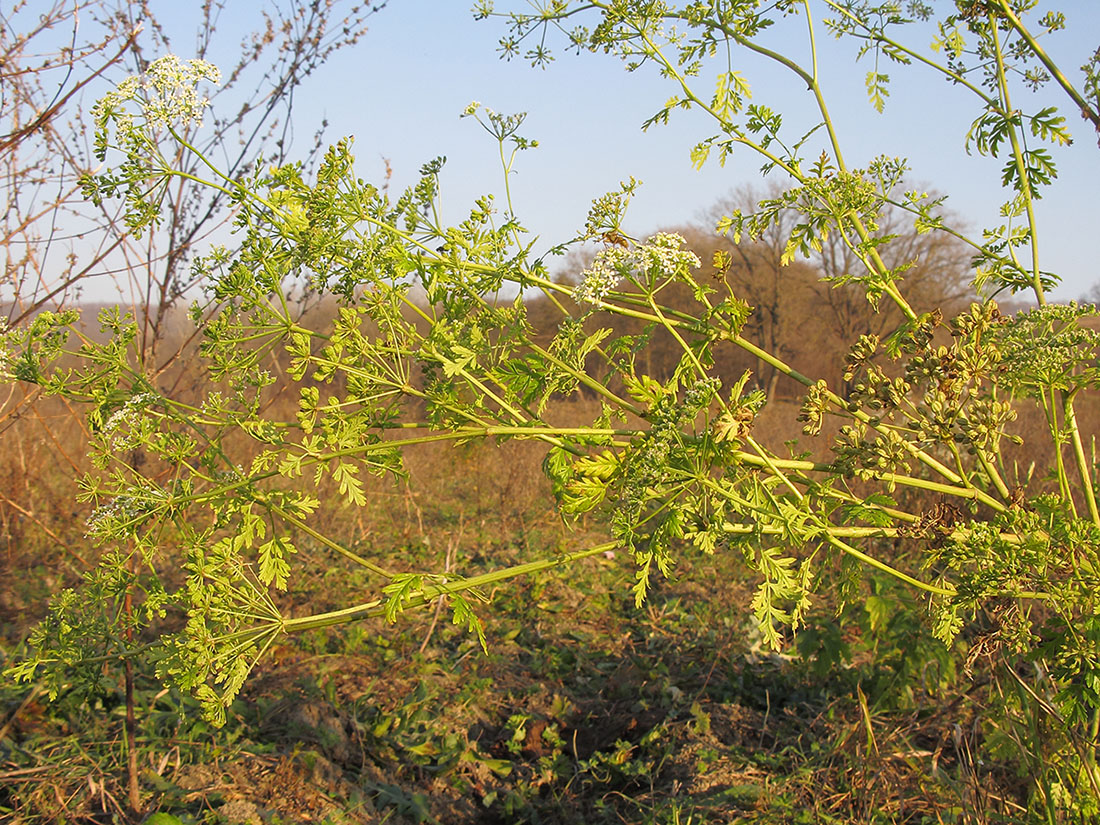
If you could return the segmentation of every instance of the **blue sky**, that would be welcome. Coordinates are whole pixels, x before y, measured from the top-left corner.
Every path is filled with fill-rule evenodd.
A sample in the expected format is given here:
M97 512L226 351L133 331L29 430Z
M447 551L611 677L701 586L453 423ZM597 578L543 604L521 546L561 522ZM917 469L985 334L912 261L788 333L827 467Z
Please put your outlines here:
M690 147L716 130L702 113L675 112L671 124L642 132L640 126L676 89L646 66L631 75L614 56L559 53L548 70L499 59L498 40L505 33L501 20L475 21L466 3L434 0L393 0L370 20L370 29L357 47L341 52L298 92L295 127L303 148L322 117L329 122L329 140L352 134L362 176L378 182L389 159L397 188L414 182L420 165L440 154L448 157L443 177L445 208L457 220L479 194L503 192L495 143L474 121L458 117L473 99L500 112L528 112L521 134L541 143L520 156L512 192L518 215L544 248L569 238L583 225L589 202L631 175L644 181L627 220L634 236L701 219L701 213L742 183L759 182L759 160L748 151L738 152L724 168L712 161L698 171L689 162ZM1000 162L965 155L962 141L977 111L973 97L919 67L888 67L893 81L885 115L876 113L867 102L863 83L870 61L855 62L855 45L831 39L817 21L820 63L826 91L850 166L860 166L879 154L907 157L915 185L951 195L948 205L975 231L998 221ZM1085 122L1068 112L1067 123L1077 138L1074 146L1054 153L1063 175L1040 204L1042 266L1063 275L1062 299L1076 297L1100 278L1093 244L1100 225L1095 198L1100 176L1100 151ZM813 122L810 96L792 76L747 60L742 66L754 90L753 100L784 112L792 135ZM1079 67L1100 42L1100 4L1093 0L1069 0L1056 5L1067 13L1069 28L1044 41L1077 81ZM804 21L771 34L777 47L805 55ZM1042 99L1021 91L1015 103L1026 109L1038 108ZM524 7L522 0L498 1L498 9ZM925 46L931 32L914 30L917 45Z

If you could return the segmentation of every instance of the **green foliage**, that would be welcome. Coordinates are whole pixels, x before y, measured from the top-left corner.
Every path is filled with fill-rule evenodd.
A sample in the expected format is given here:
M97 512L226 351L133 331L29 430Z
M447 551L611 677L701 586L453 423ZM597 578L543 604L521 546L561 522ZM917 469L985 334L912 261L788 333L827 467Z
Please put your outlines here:
M436 605L486 647L485 631L468 598L499 582L621 547L636 562L632 583L622 585L639 608L689 551L739 554L758 582L749 607L764 644L777 650L807 621L819 587L840 569L839 602L855 605L866 632L893 640L875 652L909 683L932 660L941 679L956 678L955 646L967 640L1016 677L1023 662L1044 674L1020 700L995 709L1009 720L1039 708L1047 721L1033 797L1054 810L1086 810L1100 795L1095 739L1100 712L1100 516L1074 403L1097 388L1097 333L1080 325L1095 310L1046 304L1055 277L1039 268L1034 203L1058 175L1049 150L1070 141L1064 118L1051 106L1026 115L1010 102L1012 79L1041 84L1054 68L1020 18L1031 3L963 3L941 20L931 57L905 44L905 26L931 17L923 3L874 5L826 1L830 31L901 67L919 58L975 97L979 110L966 144L1003 161L1004 222L973 242L976 286L985 293L1031 291L1036 308L1007 318L989 297L953 319L913 309L902 290L909 262L889 268L881 254L896 238L879 230L888 207L908 210L918 232L959 232L920 194L895 195L908 167L883 157L858 170L845 162L814 68L764 47L757 36L789 14L804 15L813 33L811 3L786 0L777 4L553 3L535 13L509 13L503 52L546 64L552 33L579 14L595 18L567 33L568 47L615 53L633 70L653 64L680 89L648 122L665 123L676 109L699 108L720 132L691 150L696 165L743 148L789 179L788 189L717 225L737 243L782 230L782 263L816 255L837 238L863 269L836 278L836 286L859 287L873 308L888 302L904 320L881 340L870 332L851 344L842 387L809 377L742 336L753 295L736 295L723 275L707 279L698 258L671 232L636 241L623 228L634 179L595 202L577 239L603 242L578 284L555 282L527 242L509 195L502 213L486 195L453 227L438 218L444 158L425 164L418 182L396 197L355 177L350 140L331 146L311 180L297 164L258 170L248 178L179 176L232 195L239 247L200 258L207 293L194 310L209 387L197 402L160 389L134 349L138 324L114 311L102 314L100 340L84 337L71 314L40 314L28 327L4 331L0 375L86 406L97 474L82 481L82 495L97 506L87 531L106 551L81 588L62 592L32 638L33 656L8 671L16 678L96 690L105 662L144 659L163 678L198 697L210 722L218 725L255 664L281 635ZM388 570L314 528L310 517L320 509L343 512L367 506L366 475L401 480L405 448L426 442L510 441L539 441L547 450L544 467L564 517L598 516L610 540L597 546L472 576L453 570ZM98 106L96 151L107 167L83 185L93 201L121 196L133 232L156 229L162 188L178 175L166 158L192 149L172 129L173 118L202 114L195 86L211 69L158 61ZM803 385L805 433L817 436L835 418L831 462L812 461L761 443L752 431L767 399L741 381L724 388L714 366L722 346L737 346ZM749 99L749 79L728 67L718 73L713 93L693 91L712 56L744 49L766 57L812 93L815 127L795 141L782 136L782 117ZM292 617L280 595L302 577L306 539L340 555L375 582L361 602L325 614ZM1021 404L1042 410L1054 456L1047 483L1010 477L1005 447ZM516 154L537 144L516 134L524 118L467 107L500 146L507 188ZM538 290L562 313L556 336L544 346L533 334L523 291ZM651 768L626 741L587 766L631 782ZM555 424L554 402L583 392L599 399L599 411L586 427ZM333 299L339 310L329 327L310 327L293 310L294 290ZM662 377L647 371L639 351L656 331L675 342L679 361ZM270 400L276 367L295 383L293 410L281 417ZM888 76L876 66L867 85L875 109L886 105ZM825 659L845 658L836 633L816 638ZM640 336L615 333L617 318L642 325ZM692 296L689 311L668 298L679 287ZM425 743L405 748L417 758L437 757ZM1086 69L1086 95L1096 86L1094 66ZM313 492L323 484L338 493L324 500ZM1075 105L1083 98L1058 74Z

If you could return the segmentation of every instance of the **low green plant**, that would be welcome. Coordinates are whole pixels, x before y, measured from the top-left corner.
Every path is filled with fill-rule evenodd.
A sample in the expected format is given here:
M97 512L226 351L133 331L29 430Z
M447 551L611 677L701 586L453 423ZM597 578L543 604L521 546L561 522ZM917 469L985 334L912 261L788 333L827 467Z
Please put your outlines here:
M505 201L479 198L456 226L439 218L442 157L423 166L419 182L396 198L356 177L349 139L330 147L311 180L300 165L258 168L248 178L233 179L182 137L177 123L202 114L196 82L215 77L211 67L163 58L96 106L96 151L106 168L83 182L90 199L123 198L132 231L156 231L164 187L181 183L223 190L233 201L237 245L194 260L207 288L192 312L211 389L196 400L158 386L140 357L137 320L113 309L100 313L101 337L82 334L74 313L46 313L4 334L2 375L87 406L94 474L81 480L81 497L97 506L87 531L103 548L103 561L78 588L60 593L31 640L35 654L8 671L16 679L41 680L52 696L70 684L97 685L109 662L141 663L200 700L209 721L218 725L255 664L283 636L435 606L485 646L482 616L498 583L614 551L634 558L631 596L638 606L684 553L738 553L759 584L749 607L763 646L778 649L804 624L823 585L835 604L859 604L870 632L888 631L901 669L932 638L988 660L1002 695L994 720L1031 788L1020 804L1045 822L1098 816L1100 707L1100 524L1095 469L1077 413L1100 385L1092 307L1051 305L1046 296L1058 278L1041 268L1035 202L1058 173L1049 147L1070 142L1068 125L1052 106L1027 114L1013 101L1019 83L1056 85L1096 125L1099 57L1089 59L1079 92L1041 45L1039 35L1065 25L1054 10L1031 23L1027 0L961 0L937 22L932 51L909 46L908 32L933 20L928 4L793 1L672 4L617 0L610 2L555 2L506 16L505 52L545 64L556 31L570 48L617 53L631 70L653 66L679 88L646 125L662 124L681 108L709 114L717 133L691 150L698 165L748 149L790 188L718 224L735 242L756 238L794 212L783 258L812 257L829 237L839 238L861 266L835 284L897 307L904 321L888 336L861 335L845 356L845 388L817 380L741 336L753 297L732 292L719 255L708 270L674 233L634 240L624 220L636 181L598 198L571 244L595 242L600 248L577 284L557 282L528 239L507 186L517 154L537 144L520 134L524 119L472 105L464 112L490 132L504 158ZM519 439L544 445L544 468L564 519L601 515L606 541L486 572L389 569L314 527L317 511L365 506L365 475L402 479L402 451L427 442L498 443ZM973 242L943 214L942 201L905 188L905 161L881 155L862 168L849 167L819 80L815 39L823 27L877 59L867 85L873 106L885 106L888 78L879 63L922 64L974 98L978 111L966 148L1003 160L1004 222ZM954 318L914 310L905 297L905 266L886 267L878 218L887 207L908 212L918 232L943 232L972 244L979 301ZM817 437L827 419L840 424L828 462L759 442L752 429L767 400L743 379L725 387L715 374L714 349L732 343L802 386L804 433ZM358 603L316 615L291 615L281 604L309 556L306 541L341 556L377 583ZM751 100L749 80L733 67L743 53L765 59L808 91L817 125L806 135L787 135L781 114ZM1049 474L1022 473L1010 460L1016 411L1031 405L1044 415L1052 458ZM539 345L532 334L522 296L537 289L562 313L554 339ZM638 355L656 330L678 343L680 360L669 378L647 374ZM340 301L331 328L313 328L298 319L293 296L303 290ZM599 400L599 410L585 427L555 424L554 403L581 391ZM798 24L806 30L806 63L763 44L768 27ZM297 384L296 412L282 420L269 412L275 365ZM919 678L953 678L954 658L923 652ZM1034 307L1009 316L992 298L1002 292L1030 294ZM178 155L199 156L210 173L204 181L178 171ZM624 753L598 755L607 770L647 769ZM618 334L607 321L617 315L642 323L643 335ZM692 293L690 311L665 301L676 284Z

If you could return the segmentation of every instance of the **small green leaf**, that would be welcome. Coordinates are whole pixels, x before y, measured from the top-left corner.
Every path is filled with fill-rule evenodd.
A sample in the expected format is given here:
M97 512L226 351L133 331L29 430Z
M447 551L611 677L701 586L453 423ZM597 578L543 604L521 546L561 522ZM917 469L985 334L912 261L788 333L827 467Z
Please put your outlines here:
M391 580L381 591L389 597L383 610L386 620L391 623L395 623L399 614L404 610L407 603L422 590L423 578L420 574L407 573L395 574Z
M452 624L459 626L465 625L468 631L475 633L484 653L488 653L486 640L483 625L479 617L475 614L468 601L462 596L458 594L450 594L450 599L452 611Z
M864 609L867 614L870 628L874 633L883 629L888 623L896 608L896 602L878 595L870 595L865 599Z
M274 538L259 547L259 578L264 585L273 585L281 591L286 589L290 568L285 556L298 552L288 539L282 538Z
M143 825L184 825L184 821L173 815L161 812L156 812L143 820Z
M360 468L353 464L342 462L335 467L332 472L333 479L337 481L341 495L346 496L349 502L357 506L365 506L366 498L362 482L357 477Z

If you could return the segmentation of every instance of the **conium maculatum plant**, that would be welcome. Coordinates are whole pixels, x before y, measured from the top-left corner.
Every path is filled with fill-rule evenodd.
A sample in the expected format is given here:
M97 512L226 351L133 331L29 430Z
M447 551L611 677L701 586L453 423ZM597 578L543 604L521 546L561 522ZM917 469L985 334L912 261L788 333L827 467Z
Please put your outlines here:
M82 496L96 505L87 531L103 548L102 562L77 589L62 592L32 638L34 657L11 671L51 687L103 678L102 663L124 657L148 662L166 680L194 692L217 723L258 659L283 635L444 603L455 621L481 636L485 594L493 583L619 548L633 556L635 601L686 552L737 553L758 579L750 610L766 644L778 648L806 619L820 587L840 588L833 600L859 600L867 576L890 576L917 594L936 637L949 646L962 637L1021 688L1012 713L1039 713L1046 733L1032 804L1037 812L1092 816L1100 799L1100 539L1095 456L1077 413L1100 385L1092 307L1048 303L1057 276L1041 268L1035 201L1058 174L1049 147L1070 142L1069 127L1053 106L1026 113L1014 97L1021 81L1065 93L1088 134L1097 123L1098 57L1085 65L1079 91L1039 43L1065 21L1053 10L1036 21L1025 0L961 0L938 22L927 3L781 2L618 2L548 2L528 13L506 13L505 52L543 63L555 34L570 48L615 53L633 70L656 67L677 89L649 124L690 108L709 115L714 133L691 150L698 165L748 151L787 187L749 213L728 214L717 228L737 242L758 238L792 214L783 259L812 258L828 240L839 241L860 265L838 283L900 313L889 335L863 334L845 352L842 386L806 374L742 336L754 297L732 290L722 255L704 264L674 233L633 240L624 219L634 181L597 199L572 243L592 242L598 250L576 284L552 279L548 256L536 256L512 203L480 198L455 226L439 218L440 159L424 164L419 182L396 198L356 177L349 140L332 146L311 178L297 165L260 169L247 179L230 179L207 157L208 178L186 184L216 187L232 195L236 246L194 260L208 287L193 311L209 391L197 398L170 392L138 355L136 319L104 310L97 337L81 332L74 313L44 314L4 335L3 375L86 405L96 474L81 480ZM545 471L564 518L601 513L606 542L472 577L444 571L387 569L313 524L317 510L364 506L366 474L402 478L402 450L426 442L518 441L542 442ZM849 167L819 79L814 39L827 32L852 41L876 62L866 85L877 108L887 96L886 62L937 72L977 105L967 149L1003 160L1004 222L972 242L941 210L942 201L905 188L905 161L882 155L861 168ZM201 116L201 83L216 76L211 67L165 58L100 102L96 150L107 165L84 185L91 199L124 198L133 231L156 231L160 190L180 182L171 158L197 151L179 136L178 120ZM903 209L919 233L949 233L972 247L977 300L956 318L914 309L906 297L906 264L888 267L880 216ZM716 350L737 346L799 384L807 455L756 439L752 426L768 400L747 375L725 385L715 369ZM289 616L280 601L311 557L305 546L335 552L370 575L363 602L317 615ZM749 79L733 68L745 54L768 62L806 92L817 123L807 135L787 134L781 113L751 101ZM1050 472L1028 472L1011 460L1018 414L1035 409L1047 426ZM535 144L519 134L524 118L468 108L499 144L507 180L517 153ZM600 403L589 425L562 427L549 414L556 400L582 392ZM523 297L539 292L561 312L552 341L535 341ZM339 313L324 330L301 322L293 298L304 291L336 299ZM679 360L669 375L648 374L639 355L656 333L675 341ZM294 415L276 418L267 404L276 361L297 388ZM804 61L763 45L773 24L804 32ZM1003 312L992 297L1019 294L1032 302L1026 311ZM337 502L310 493L323 480L340 492ZM931 51L912 46L910 32L935 36ZM615 317L632 319L641 334L616 332ZM692 295L690 311L666 298L676 290Z

